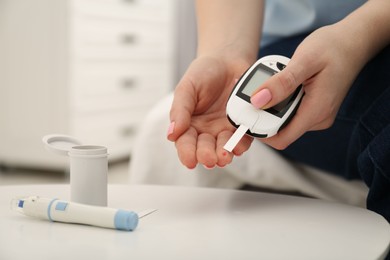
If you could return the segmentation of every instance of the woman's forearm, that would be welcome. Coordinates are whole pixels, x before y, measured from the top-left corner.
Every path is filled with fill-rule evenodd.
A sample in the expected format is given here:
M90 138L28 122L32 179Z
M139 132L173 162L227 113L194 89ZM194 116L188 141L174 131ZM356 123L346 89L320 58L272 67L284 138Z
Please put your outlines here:
M363 65L367 62L386 46L390 43L390 0L370 0L337 24L341 34L345 40L346 46L352 50L352 58Z
M262 24L263 16L263 0L198 0L196 5L198 22L198 56L208 54L212 54L220 52L229 52L228 55L238 55L252 61L256 58L258 50Z

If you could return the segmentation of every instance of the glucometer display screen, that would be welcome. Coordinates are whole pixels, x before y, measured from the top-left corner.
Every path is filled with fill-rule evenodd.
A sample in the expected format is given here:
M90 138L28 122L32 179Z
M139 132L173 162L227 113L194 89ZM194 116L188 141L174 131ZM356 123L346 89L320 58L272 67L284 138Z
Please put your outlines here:
M256 68L252 70L248 76L247 76L237 92L236 95L249 103L250 103L250 98L254 91L273 75L277 73L276 71L268 67L261 63L256 66Z
M264 70L256 69L258 70L255 70L251 77L244 87L241 92L246 95L250 97L255 90L264 82L273 75L269 72Z
M254 91L261 85L269 78L273 75L277 73L276 71L260 63L254 70L252 70L248 76L244 81L237 92L237 96L250 103L250 98ZM274 106L270 108L265 110L266 111L278 117L282 118L291 105L298 93L301 87L299 87L296 91L283 101Z

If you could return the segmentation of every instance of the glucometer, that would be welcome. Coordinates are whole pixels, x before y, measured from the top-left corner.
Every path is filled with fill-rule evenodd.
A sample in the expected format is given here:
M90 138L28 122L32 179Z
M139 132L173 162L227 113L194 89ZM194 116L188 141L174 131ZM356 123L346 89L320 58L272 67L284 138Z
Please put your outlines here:
M255 108L250 102L250 98L254 91L268 79L277 73L283 70L287 65L290 59L286 57L277 55L270 55L262 58L257 61L243 74L236 84L228 100L226 110L228 119L232 125L238 128L223 148L231 152L244 134L259 138L265 138L273 136L281 130L291 119L295 113L299 105L304 93L301 85L287 98L273 107L264 110Z

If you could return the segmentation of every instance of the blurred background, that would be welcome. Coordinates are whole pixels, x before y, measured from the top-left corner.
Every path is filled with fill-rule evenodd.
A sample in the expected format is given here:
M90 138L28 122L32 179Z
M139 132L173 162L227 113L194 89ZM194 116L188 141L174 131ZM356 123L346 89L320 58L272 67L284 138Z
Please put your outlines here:
M73 136L85 144L103 145L107 147L109 152L109 182L125 182L128 177L128 166L131 162L132 146L142 120L155 103L173 89L195 54L196 44L196 31L193 0L0 0L0 185L29 183L68 182L68 157L53 154L44 149L42 137L48 134L64 134Z

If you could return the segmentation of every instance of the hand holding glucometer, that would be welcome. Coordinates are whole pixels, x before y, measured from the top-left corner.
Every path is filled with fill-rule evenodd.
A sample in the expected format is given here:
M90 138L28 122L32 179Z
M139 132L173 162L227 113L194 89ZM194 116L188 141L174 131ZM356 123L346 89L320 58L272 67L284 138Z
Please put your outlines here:
M285 68L289 62L289 58L277 55L273 55L263 57L253 64L242 76L236 84L228 100L226 108L227 116L231 124L237 128L237 130L225 145L224 149L231 152L242 137L245 134L260 138L268 138L278 133L291 119L295 113L304 94L302 86L299 86L291 95L281 102L274 106L265 110L256 108L251 104L250 99L253 92L268 79Z

